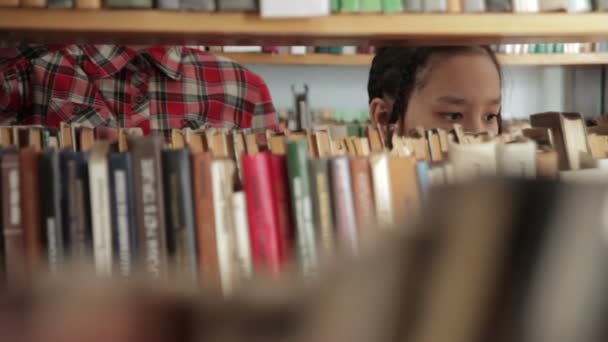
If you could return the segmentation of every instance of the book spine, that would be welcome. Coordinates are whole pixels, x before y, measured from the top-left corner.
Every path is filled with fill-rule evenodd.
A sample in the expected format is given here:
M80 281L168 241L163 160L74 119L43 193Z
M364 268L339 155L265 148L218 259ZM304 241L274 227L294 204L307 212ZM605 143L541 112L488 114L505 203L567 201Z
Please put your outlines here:
M511 0L486 0L486 6L488 11L491 12L511 12L513 8L511 4Z
M273 181L271 191L276 208L278 231L278 247L281 264L285 264L290 260L293 255L293 242L294 227L288 182L288 175L286 157L282 155L269 155L269 166L271 178Z
M352 176L352 192L354 196L354 202L357 221L357 226L362 239L363 241L370 231L374 229L375 225L375 207L374 200L371 177L371 171L368 157L355 157L350 160L350 165Z
M372 176L373 191L376 208L376 217L379 228L387 228L393 225L393 212L391 200L392 196L392 191L389 180L389 159L388 154L382 153L370 155L370 161Z
M382 8L383 12L388 13L396 13L403 12L404 8L402 0L382 0Z
M128 144L132 154L137 225L137 242L142 245L138 250L139 257L144 264L144 269L146 274L153 277L166 277L168 267L164 204L162 193L161 150L163 142L159 137L146 137L129 140Z
M106 143L97 144L91 153L89 165L89 183L91 198L91 208L92 218L91 218L93 237L93 252L95 268L97 275L111 276L113 269L112 226L111 228L109 171L107 159L107 153L110 146Z
M426 0L423 2L424 6L424 11L427 12L447 12L448 8L448 0Z
M314 221L319 233L319 243L320 255L329 256L334 253L335 245L335 237L332 213L333 213L329 178L330 180L329 159L312 159L309 161L311 180L311 186L313 198L313 205Z
M340 11L340 0L331 0L331 11L332 13L336 13Z
M109 169L111 205L111 209L114 257L116 258L118 271L121 276L126 277L131 276L133 272L135 252L135 238L136 232L134 207L133 198L133 187L131 155L123 153L113 153L108 156Z
M276 205L274 202L273 197L268 190L272 188L272 183L270 167L270 154L265 152L254 155L247 155L243 156L243 184L246 200L251 242L251 250L253 263L255 268L265 271L269 271L274 277L278 277L282 269L281 256L279 250L279 244L280 234L277 221Z
M3 153L0 164L1 172L2 206L2 232L4 239L4 248L6 279L9 284L13 282L19 282L24 280L26 266L25 262L24 239L24 234L21 215L19 157L17 151L12 151Z
M485 0L464 0L463 5L464 12L471 13L471 12L475 13L479 13L486 12L486 5Z
M462 13L463 11L463 1L465 2L465 7L468 0L451 0L447 0L447 11L451 13Z
M32 8L46 8L48 5L46 0L21 0L21 7Z
M74 1L72 0L48 0L48 8L73 8L74 6Z
M341 0L340 3L340 11L343 12L360 12L361 8L360 4L360 0Z
M185 8L180 6L181 5L179 0L157 0L157 6L159 9L172 10L183 8ZM78 1L80 0L75 0Z
M299 265L303 272L304 276L312 276L316 273L317 267L316 239L313 221L312 204L310 182L310 176L308 170L308 146L307 141L303 140L287 141L287 165L290 188L290 192L293 206L293 215L295 223L296 241L296 252Z
M253 274L251 253L249 229L249 226L247 218L247 212L246 201L244 192L240 191L234 193L232 197L232 208L234 228L236 239L236 246L239 268L238 272L241 281L251 278Z
M114 8L152 8L153 6L153 1L151 0L105 0L105 7Z
M344 156L332 159L330 163L333 201L335 206L334 215L335 224L339 242L347 247L350 252L356 253L358 249L358 232L353 197L352 181L351 177L350 164L348 157Z
M221 11L258 11L258 5L255 0L218 0L218 9Z
M205 11L215 11L216 9L216 5L215 0L183 0L179 2L179 7L182 9L191 9Z
M424 11L424 7L423 0L403 0L403 4L406 11L411 12L420 12Z
M216 237L215 220L215 213L212 192L213 184L211 172L212 155L208 152L199 152L192 155L192 175L193 185L198 252L199 278L200 283L212 288L217 289L221 289L220 275Z
M192 194L191 165L189 151L185 149L178 150L165 150L162 155L163 163L163 176L164 192L168 199L165 211L167 215L167 233L169 252L173 259L174 269L178 272L178 276L196 282L198 278L197 251L196 246L196 236L194 224L194 212Z
M218 259L222 292L225 296L231 294L234 290L238 268L236 253L236 238L234 232L234 226L232 220L232 212L231 208L233 189L233 182L235 170L235 166L233 160L223 159L213 160L211 166L211 175L213 180L212 189L214 205L216 235Z
M33 273L39 270L43 264L43 253L44 249L41 223L40 216L40 192L38 174L39 165L38 160L40 154L32 148L28 148L20 150L20 158L19 162L20 168L20 189L21 211L24 239L25 258L28 265L28 272Z
M0 8L5 7L19 7L20 5L20 1L18 0L0 0Z
M41 224L45 235L47 264L49 272L53 275L56 275L64 268L65 258L64 244L62 230L62 219L60 203L60 196L61 186L58 154L53 151L45 151L40 157L39 179L41 199Z
M80 9L101 9L102 5L102 1L100 0L74 0L75 6L75 8Z
M381 12L382 10L382 4L381 0L359 0L360 6L359 4L360 10L360 12L369 13L374 13Z

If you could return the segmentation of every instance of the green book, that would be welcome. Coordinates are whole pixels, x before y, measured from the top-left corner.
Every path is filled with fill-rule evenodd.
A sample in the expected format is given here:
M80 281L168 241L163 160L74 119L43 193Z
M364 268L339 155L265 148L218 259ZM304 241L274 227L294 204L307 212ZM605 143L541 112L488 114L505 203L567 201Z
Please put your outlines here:
M547 53L553 53L557 52L555 50L555 45L557 44L553 43L549 43L545 45L547 45Z
M564 44L562 43L559 43L555 44L555 53L564 53Z
M331 48L330 46L328 52L332 54L336 54L341 55L343 52L343 48L340 46L332 46Z
M316 47L315 49L315 53L325 54L329 54L330 52L330 47Z
M359 137L363 136L362 135L361 125L357 124L351 124L347 126L347 132L348 136Z
M332 13L335 13L340 11L340 0L331 0L331 9Z
M394 13L403 12L404 10L403 1L401 0L382 0L382 8L385 13Z
M305 277L316 275L318 266L317 255L316 236L315 232L310 177L308 161L308 144L306 140L303 139L299 140L288 140L286 147L286 153L289 184L293 214L295 226L296 248L296 254L299 266Z
M537 53L540 53L544 54L548 53L547 49L547 45L549 44L537 44L538 50L537 48Z
M359 12L360 10L360 0L340 0L341 4L340 11L343 12Z
M382 1L380 0L360 0L360 12L369 13L374 13L381 12L382 10Z
M106 7L115 8L152 8L153 6L153 1L151 0L105 0L105 3L104 1Z

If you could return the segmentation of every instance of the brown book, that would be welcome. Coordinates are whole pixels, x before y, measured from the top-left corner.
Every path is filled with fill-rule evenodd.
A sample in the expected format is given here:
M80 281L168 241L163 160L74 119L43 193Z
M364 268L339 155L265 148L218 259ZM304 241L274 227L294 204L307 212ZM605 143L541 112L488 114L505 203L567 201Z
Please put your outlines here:
M226 133L222 131L212 129L205 132L205 136L207 141L207 145L215 158L226 158L230 157L228 138Z
M556 179L559 173L559 158L558 154L555 150L548 148L544 148L536 152L536 169L538 178L551 179Z
M161 137L148 137L132 138L127 141L133 160L133 173L137 230L137 240L140 244L138 250L139 259L143 264L145 273L149 276L156 277L165 277L168 271L167 242L166 237L165 212L161 166L161 150L164 143Z
M272 153L276 155L285 155L286 153L286 140L285 136L281 135L270 135L272 136L268 136L268 142L269 148Z
M10 126L1 126L0 129L0 147L5 148L10 147L12 144L13 146L12 130Z
M463 0L447 0L448 10L449 13L462 13L463 11Z
M39 197L39 190L38 163L39 153L33 148L26 148L19 151L20 183L20 192L21 214L24 238L24 249L28 272L33 273L40 269L44 264L44 249L40 214Z
M59 145L60 149L66 149L75 150L75 137L73 136L73 132L72 127L68 124L64 122L60 122L59 135Z
M601 135L593 133L588 134L588 140L592 158L601 159L608 157L608 135Z
M554 147L554 141L552 132L550 128L537 127L535 128L527 128L522 130L522 134L526 137L536 142L538 146L543 146Z
M398 227L403 225L409 219L418 212L420 205L420 192L416 166L417 162L415 156L401 156L399 157L393 157L389 158L389 172L392 195L393 221Z
M48 4L47 0L21 0L21 7L34 8L45 8L49 5Z
M3 7L19 7L20 3L20 1L18 0L0 0L0 8Z
M28 146L32 147L36 149L36 151L40 152L41 151L43 147L42 128L38 127L32 127L28 129Z
M355 157L350 160L351 167L352 187L354 198L355 212L357 220L357 226L359 230L360 240L365 242L376 226L375 223L375 208L372 184L371 169L369 158L365 157Z
M131 137L143 137L143 131L141 128L137 127L132 127L134 128L120 128L118 131L118 148L119 152L127 152L129 149L128 142L128 138Z
M576 170L580 168L580 157L581 153L589 154L590 152L587 140L587 133L584 121L580 113L566 113L549 112L531 115L530 119L532 127L539 127L550 128L553 135L555 149L559 156L560 171L569 169Z
M75 8L80 9L101 9L102 5L102 4L101 0L75 0Z
M205 136L203 132L196 131L186 133L186 142L190 148L193 153L200 153L205 152L209 150Z
M85 152L90 151L95 143L95 133L93 128L87 127L79 127L77 131L77 150Z
M367 127L367 135L369 142L371 152L381 152L384 148L380 133L379 134L378 128L371 127Z
M21 217L19 153L13 150L4 153L0 162L1 174L2 202L2 230L4 241L4 250L6 277L8 283L19 282L23 280L26 273L24 232Z
M254 134L247 134L246 136L245 134L245 139L246 153L249 155L257 154L259 152L259 148L257 142L256 135Z
M438 162L443 160L443 153L441 147L441 143L439 133L435 130L428 130L426 133L429 146L430 158L432 162Z
M180 149L185 148L186 143L185 140L184 133L179 129L172 129L171 133L172 137L172 148L175 149Z
M246 154L245 139L243 133L239 132L232 132L230 140L231 144L231 154L236 164L237 169L237 173L238 179L242 181L242 166L241 162L243 154Z
M192 175L194 199L194 204L196 228L197 232L199 274L201 283L216 290L221 290L221 281L218 256L215 223L215 215L213 199L213 181L211 173L211 165L213 158L210 152L200 152L192 155Z
M317 149L319 158L326 158L331 156L332 154L332 144L329 135L330 134L326 131L319 131L315 133Z

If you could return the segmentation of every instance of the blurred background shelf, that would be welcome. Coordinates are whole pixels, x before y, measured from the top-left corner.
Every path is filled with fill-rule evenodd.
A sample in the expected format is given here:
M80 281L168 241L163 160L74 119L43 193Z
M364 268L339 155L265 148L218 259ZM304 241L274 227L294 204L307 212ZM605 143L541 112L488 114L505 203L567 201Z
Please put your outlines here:
M4 42L27 41L59 42L148 43L238 45L242 44L321 45L420 44L481 44L547 42L582 42L608 40L608 13L568 14L564 13L534 14L397 14L393 15L375 14L343 14L326 17L298 19L262 19L258 14L189 12L150 10L80 10L39 9L3 8L0 12L0 39Z
M353 55L319 54L293 55L285 54L247 53L219 53L222 55L240 63L245 64L284 65L305 65L328 66L370 66L373 56L362 54ZM562 53L540 54L502 54L498 56L502 65L595 65L608 64L608 53L604 52L597 53L590 53L568 54Z

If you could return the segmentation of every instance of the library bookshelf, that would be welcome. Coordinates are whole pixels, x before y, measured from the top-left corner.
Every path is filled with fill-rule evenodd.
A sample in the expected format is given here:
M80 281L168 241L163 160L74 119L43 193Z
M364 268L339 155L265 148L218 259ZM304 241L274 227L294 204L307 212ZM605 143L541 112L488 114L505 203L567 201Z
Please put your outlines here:
M244 53L222 53L221 55L243 64L293 65L328 66L369 66L373 58L372 55L359 54L355 55L319 54L294 55L284 54ZM519 65L523 66L528 65L595 65L608 64L608 53L604 52L596 53L562 54L559 53L545 54L502 54L497 56L502 65Z
M379 14L342 14L325 17L298 19L263 19L258 14L146 10L74 10L6 8L0 10L0 39L5 42L29 41L62 42L149 43L228 45L251 44L319 45L336 44L350 45L385 44L479 44L553 42L583 42L608 40L608 13L570 14L563 13L523 14L402 14L389 15Z

